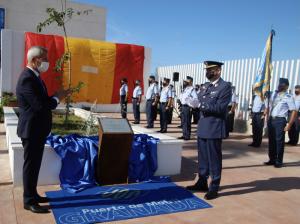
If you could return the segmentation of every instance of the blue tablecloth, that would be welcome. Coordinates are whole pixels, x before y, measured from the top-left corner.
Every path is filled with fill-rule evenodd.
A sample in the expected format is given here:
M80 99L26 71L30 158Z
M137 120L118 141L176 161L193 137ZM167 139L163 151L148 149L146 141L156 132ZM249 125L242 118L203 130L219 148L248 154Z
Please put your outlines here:
M47 142L55 151L60 157L62 161L62 167L59 175L62 189L66 189L70 192L78 192L84 189L97 185L95 178L95 163L97 159L98 147L99 140L98 136L82 136L75 134L65 136L51 135L47 138ZM153 177L153 176L157 168L157 143L159 140L145 134L134 135L134 140L132 144L132 148L129 161L129 182L139 182L157 179Z

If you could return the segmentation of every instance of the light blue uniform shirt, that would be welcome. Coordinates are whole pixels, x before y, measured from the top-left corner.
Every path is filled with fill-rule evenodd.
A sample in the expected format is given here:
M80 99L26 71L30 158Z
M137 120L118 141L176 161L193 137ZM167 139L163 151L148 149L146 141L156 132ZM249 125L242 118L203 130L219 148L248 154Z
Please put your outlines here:
M252 112L255 113L263 112L263 111L265 107L265 105L263 101L262 101L260 96L256 95L255 96L252 104Z
M155 96L156 95L158 95L158 88L156 84L154 83L153 83L148 87L146 95L146 99L149 100L153 99Z
M163 87L160 94L160 102L162 103L166 103L170 97L171 99L172 97L172 92L170 87L168 86L164 87Z
M288 111L296 110L295 102L293 97L289 94L286 92L282 93L274 92L271 97L270 104L271 117L283 117L287 119L288 115Z
M298 112L300 108L300 95L297 96L296 94L294 97L296 109Z
M128 93L128 88L127 84L123 84L120 89L120 96L126 95L127 91Z
M133 98L136 98L140 96L141 94L142 96L142 90L140 86L136 86L133 92Z
M187 104L187 98L198 99L198 97L196 91L193 87L194 86L187 86L184 90L182 94L181 95L180 100L182 104L183 105Z
M230 106L234 103L237 103L237 99L238 101L237 96L235 93L232 93L232 95L230 103L227 105Z

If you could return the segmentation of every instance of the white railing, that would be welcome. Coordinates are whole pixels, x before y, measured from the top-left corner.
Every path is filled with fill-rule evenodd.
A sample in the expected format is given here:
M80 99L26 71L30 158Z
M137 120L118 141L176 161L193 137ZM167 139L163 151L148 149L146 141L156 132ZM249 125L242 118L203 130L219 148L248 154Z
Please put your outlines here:
M236 118L247 120L249 119L248 109L251 102L252 95L252 91L251 87L254 81L255 76L259 66L260 60L259 58L251 58L249 59L244 59L225 61L222 70L222 78L227 81L231 82L236 88L236 93L238 96L238 107L236 115ZM183 80L187 75L193 77L194 81L194 84L206 83L205 71L203 62L196 64L188 64L171 66L157 67L157 73L159 81L166 77L172 80L173 72L179 72L179 82L176 82L176 95L180 93ZM300 73L299 75L300 59L292 60L273 61L273 69L271 77L271 91L275 91L280 77L288 78L290 83L290 91L293 92L295 85L300 84Z

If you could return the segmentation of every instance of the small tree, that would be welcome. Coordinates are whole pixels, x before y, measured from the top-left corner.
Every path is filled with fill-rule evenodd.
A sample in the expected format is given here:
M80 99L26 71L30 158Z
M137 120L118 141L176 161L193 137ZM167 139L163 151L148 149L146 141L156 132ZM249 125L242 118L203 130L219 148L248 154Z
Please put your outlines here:
M77 11L72 8L67 8L67 0L61 0L61 11L57 10L53 8L47 8L46 11L49 17L45 21L41 22L37 25L37 32L41 32L46 27L54 23L60 28L62 28L64 34L66 45L66 50L64 54L56 61L55 70L56 72L63 73L63 67L65 63L67 63L68 69L68 88L72 90L71 94L66 100L66 105L65 124L68 124L68 118L70 111L70 104L72 101L72 94L75 92L79 92L84 85L84 83L80 82L74 87L71 86L72 77L71 60L72 59L70 50L69 46L68 37L66 26L67 23L72 19L74 15L88 15L92 10Z

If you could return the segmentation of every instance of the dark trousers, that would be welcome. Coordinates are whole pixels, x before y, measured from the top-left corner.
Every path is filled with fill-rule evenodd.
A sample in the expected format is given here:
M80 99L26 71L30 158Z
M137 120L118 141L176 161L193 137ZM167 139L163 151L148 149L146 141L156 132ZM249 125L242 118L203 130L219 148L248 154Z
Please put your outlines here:
M228 113L226 121L226 126L227 136L229 136L229 132L233 132L234 126L234 121L235 113L230 113L229 115L229 111L231 111L232 106L228 106L228 110L227 108Z
M160 103L160 127L162 131L167 131L167 126L168 122L167 118L168 114L168 110L166 110L166 108L167 104L165 103Z
M44 138L31 138L27 139L22 139L22 144L24 149L24 153L23 176L23 186L24 190L23 194L24 204L32 204L36 203L36 198L38 195L36 187L37 187L38 177L41 165L43 155L44 147L46 139Z
M153 100L147 100L146 105L146 109L147 125L149 127L153 127L154 125L154 106L152 106Z
M197 124L200 116L200 112L199 108L194 108L193 110L192 108L193 122L195 124Z
M167 112L167 124L171 124L172 123L173 113L174 108L172 107L171 106Z
M121 114L122 118L126 118L127 116L127 104L126 95L121 95L120 98Z
M292 145L297 145L299 140L300 123L299 118L300 117L299 115L293 123L288 133L289 139L289 143Z
M186 139L190 139L191 131L191 110L189 106L185 105L183 105L182 108L182 123L183 137Z
M140 120L140 105L136 103L138 103L138 99L132 99L133 111L135 122L138 122L139 124Z
M273 118L271 117L268 121L268 129L269 149L269 160L278 164L282 164L283 160L284 149L285 139L285 134L284 129L287 123L285 118L281 118L277 117L278 118Z
M252 113L252 129L253 137L252 135L253 141L252 145L253 144L255 146L260 146L262 141L263 130L264 124L264 120L262 118L263 113Z
M221 179L222 165L222 152L221 148L222 144L222 139L203 139L198 137L197 142L198 140L198 154L199 176L199 180L203 182L203 183L207 183L207 179L211 176L211 182L209 186L209 190L212 191L218 191L219 189Z

